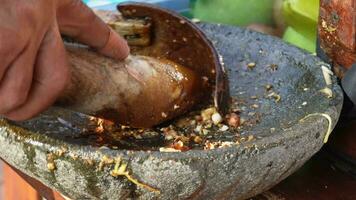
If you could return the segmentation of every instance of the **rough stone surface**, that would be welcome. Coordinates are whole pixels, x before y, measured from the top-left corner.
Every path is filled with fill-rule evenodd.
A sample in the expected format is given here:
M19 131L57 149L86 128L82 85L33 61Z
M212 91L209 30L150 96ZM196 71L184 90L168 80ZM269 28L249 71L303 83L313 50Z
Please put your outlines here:
M10 164L47 185L74 199L242 199L250 197L270 188L288 176L302 165L322 147L324 137L327 131L328 122L324 117L316 116L299 121L311 113L325 113L332 117L332 127L336 124L343 101L341 90L333 77L333 98L327 99L319 90L326 87L321 68L322 63L319 59L295 47L290 46L275 38L246 30L227 26L200 24L201 27L211 39L223 58L229 77L231 95L251 105L255 103L260 105L258 109L247 107L243 113L258 112L262 114L258 124L246 130L242 130L242 134L254 134L257 139L237 146L206 151L193 150L182 153L170 153L101 149L88 145L85 139L72 139L84 127L88 118L79 114L54 109L38 118L27 122L17 124L1 121L0 132L0 156ZM105 165L102 171L97 169L103 155L113 158L121 157L127 163L130 174L141 182L159 189L161 194L154 193L133 184L124 177L114 177L109 174L115 164ZM255 100L249 97L265 93L265 84L272 84L275 90L282 98L277 104L274 99L262 98ZM51 171L47 168L48 156L51 152L54 156L55 170ZM60 114L62 118L72 122L71 127L59 122L54 114ZM257 63L253 69L248 69L247 65L252 62ZM57 152L62 149L62 153Z

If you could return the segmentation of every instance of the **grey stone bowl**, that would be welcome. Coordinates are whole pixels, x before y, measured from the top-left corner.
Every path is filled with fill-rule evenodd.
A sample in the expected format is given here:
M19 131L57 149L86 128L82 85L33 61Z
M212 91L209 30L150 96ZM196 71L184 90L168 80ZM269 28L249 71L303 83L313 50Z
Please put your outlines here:
M329 99L320 90L327 86L321 68L324 64L318 58L273 37L234 27L208 24L199 24L201 28L213 42L222 58L229 77L231 95L247 106L242 106L242 116L251 119L255 119L256 125L243 127L240 135L253 135L256 139L239 145L211 150L191 150L186 152L168 153L153 151L118 150L91 146L85 138L75 138L85 128L88 121L87 116L54 108L36 119L21 123L9 122L3 119L0 124L0 156L11 165L35 179L73 199L244 199L255 195L272 187L295 171L323 146L323 141L329 128L333 128L337 121L342 106L343 98L341 90L332 75L333 84L328 86L334 95ZM120 158L126 163L130 175L139 181L158 189L160 194L136 185L123 176L113 177L110 173L115 164L102 165L102 170L97 170L105 155L108 158ZM266 84L272 84L275 96L266 97ZM246 67L251 62L255 63L254 67ZM235 102L232 107L241 106ZM281 97L280 101L276 98L276 94ZM330 116L329 121L326 116Z

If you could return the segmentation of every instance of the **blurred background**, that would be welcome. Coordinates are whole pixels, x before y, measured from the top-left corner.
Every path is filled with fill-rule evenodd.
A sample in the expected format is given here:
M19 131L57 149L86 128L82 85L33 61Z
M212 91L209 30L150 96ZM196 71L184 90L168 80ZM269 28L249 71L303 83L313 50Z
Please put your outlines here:
M315 54L316 44L316 32L319 4L319 0L133 0L136 2L142 2L153 3L158 5L175 11L189 18L199 19L201 21L216 23L226 24L246 27L261 32L279 37L286 41ZM114 10L117 3L124 2L128 0L84 0L91 8L99 9Z

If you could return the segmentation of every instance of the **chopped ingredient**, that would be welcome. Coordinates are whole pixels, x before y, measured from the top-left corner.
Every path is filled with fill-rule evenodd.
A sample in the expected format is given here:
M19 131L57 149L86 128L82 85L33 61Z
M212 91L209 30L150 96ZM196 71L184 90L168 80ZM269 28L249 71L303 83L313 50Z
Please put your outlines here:
M203 131L202 129L203 135L208 135L210 131L206 129L203 129Z
M131 128L128 126L116 125L109 121L96 118L92 118L91 130L100 134L95 135L95 141L100 144L100 148L110 149L118 149L132 144L133 148L141 147L142 142L146 141L153 144L148 144L148 151L156 148L162 152L182 152L190 150L192 148L204 148L205 144L208 139L217 147L222 147L229 146L229 143L220 142L218 135L229 130L231 134L238 132L241 121L239 113L245 111L241 108L244 107L247 111L247 106L235 107L229 111L231 112L224 119L214 106L212 106L200 111L193 111L186 116L175 120L169 126L150 129L139 129ZM103 170L105 166L112 164L114 160L106 156L104 156L98 164L98 170ZM156 142L160 142L163 146L154 146ZM177 104L172 108L180 108ZM237 136L232 135L231 138L236 138ZM254 107L258 107L257 103ZM163 117L166 113L162 113ZM160 141L162 137L164 141ZM59 154L63 154L63 152L59 152Z
M202 143L203 139L199 136L195 136L193 140L194 142L198 144Z
M247 66L251 71L256 65L256 63L252 62L251 62L247 64Z
M259 107L259 105L255 104L254 103L251 107L254 109L260 108Z
M254 138L254 136L253 135L249 135L247 141L248 142L252 141Z
M203 121L203 117L200 115L196 115L195 118L195 120L199 122Z
M214 149L218 146L217 145L216 143L211 143L210 141L206 141L204 148L205 150L209 150Z
M98 125L96 129L96 132L99 133L103 133L104 131L104 127L103 126L104 120L99 118L98 119L97 123Z
M331 89L327 87L326 87L323 89L319 91L324 94L327 98L332 98L333 97L333 93Z
M200 125L196 126L196 128L194 130L195 132L200 133L202 132L202 125Z
M217 125L221 123L223 119L222 118L220 114L216 112L216 113L213 114L211 118L214 124Z
M55 161L54 163L55 157L56 156L52 153L48 153L50 154L47 154L47 167L49 171L54 171L56 168Z
M276 64L271 64L270 67L272 71L274 71L278 70L278 65Z
M273 86L270 84L269 84L265 85L266 92L267 91L271 91L269 90L273 89Z
M218 130L221 131L226 131L230 128L228 126L224 125Z
M238 145L234 142L227 141L221 142L223 141L214 142L206 141L204 148L206 150L210 150L218 148L221 148L230 147L234 145Z
M226 147L230 147L236 143L232 142L226 141L228 142L221 142L220 147L218 148Z
M333 74L333 72L326 66L322 65L321 67L325 82L327 86L332 85L332 81L331 77Z
M201 116L203 121L205 121L210 120L212 115L217 112L215 107L211 107L211 108L206 109L201 112Z
M240 126L240 116L235 113L231 113L231 114L227 116L228 120L228 125L233 127L237 127Z
M55 163L53 162L49 163L47 163L47 166L48 170L53 171L56 169Z
M181 151L185 151L189 150L189 147L185 146L183 142L180 140L178 141L173 143L171 147L171 148Z
M176 149L168 147L162 147L158 150L161 152L181 152L181 150Z

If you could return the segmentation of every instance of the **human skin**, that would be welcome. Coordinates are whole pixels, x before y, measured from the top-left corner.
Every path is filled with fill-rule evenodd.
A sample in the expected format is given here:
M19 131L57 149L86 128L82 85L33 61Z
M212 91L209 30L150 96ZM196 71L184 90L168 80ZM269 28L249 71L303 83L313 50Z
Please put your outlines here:
M88 45L95 49L100 53L109 57L119 60L125 59L129 54L129 48L125 40L114 32L85 5L79 0L0 0L0 103L0 114L12 120L26 120L36 115L52 105L70 81L71 77L71 71L66 56L66 52L61 38L61 34L69 36L84 44Z

